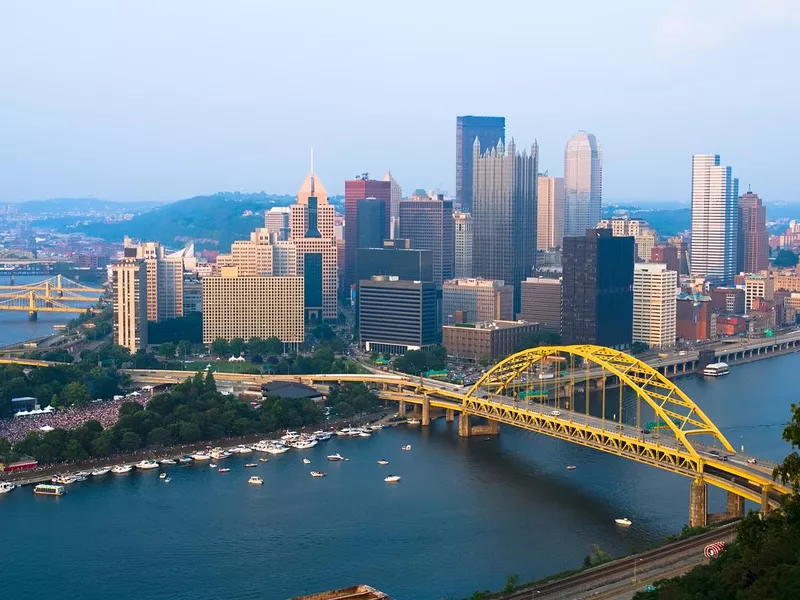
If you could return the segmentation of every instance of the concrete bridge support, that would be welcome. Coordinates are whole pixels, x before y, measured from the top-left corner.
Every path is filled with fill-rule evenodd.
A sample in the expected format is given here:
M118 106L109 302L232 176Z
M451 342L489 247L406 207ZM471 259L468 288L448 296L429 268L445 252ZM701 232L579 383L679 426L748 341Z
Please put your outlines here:
M472 436L485 435L499 435L499 422L491 420L487 420L485 424L472 426Z
M430 401L428 395L423 393L422 411L421 426L430 426Z
M769 502L769 493L772 486L766 485L762 487L761 499L761 503L760 510L762 514L768 513L770 509Z
M703 527L708 524L707 505L707 485L701 477L693 480L690 489L689 518L689 527Z
M726 513L726 518L740 518L744 517L745 507L745 502L744 498L731 492L727 492Z
M401 400L398 405L398 412L399 416L406 416L407 409L406 404L406 402Z
M448 422L454 422L455 414L455 410L453 409L446 409L445 414L445 421Z
M470 437L472 434L472 428L470 420L470 416L466 413L462 412L459 416L458 427L458 433L459 437Z

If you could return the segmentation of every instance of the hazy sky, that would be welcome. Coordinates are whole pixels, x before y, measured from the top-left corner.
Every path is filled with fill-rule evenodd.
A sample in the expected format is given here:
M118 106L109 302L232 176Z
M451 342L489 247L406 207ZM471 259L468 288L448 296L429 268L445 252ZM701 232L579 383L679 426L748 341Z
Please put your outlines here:
M224 190L295 193L307 172L308 148L314 147L318 174L330 193L341 193L344 180L366 171L380 178L390 168L404 189L441 187L454 194L455 120L458 114L506 116L507 134L524 146L539 138L541 169L562 175L564 143L579 128L595 133L604 147L604 199L688 201L692 152L719 152L746 189L748 183L768 201L796 201L800 130L800 0L529 0L521 2L308 0L82 0L11 0L0 3L0 201L81 196L133 200L167 200Z

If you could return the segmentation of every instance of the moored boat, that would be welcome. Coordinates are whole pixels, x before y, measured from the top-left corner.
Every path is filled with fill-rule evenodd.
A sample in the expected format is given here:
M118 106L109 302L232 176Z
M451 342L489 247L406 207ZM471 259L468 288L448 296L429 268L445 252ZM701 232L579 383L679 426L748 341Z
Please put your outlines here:
M115 465L111 470L112 473L118 474L122 474L130 472L132 469L132 467L128 465Z
M239 445L235 447L230 449L229 452L235 454L247 454L252 452L252 449L244 445Z
M161 479L165 479L167 478L167 474L163 472L159 475L160 480Z
M159 467L158 463L154 460L143 460L135 465L137 469L142 470L147 470L156 469Z
M12 483L6 482L0 482L0 494L3 494L8 493L13 490L16 486Z
M317 440L313 438L304 438L302 437L290 443L290 446L296 449L307 449L312 448L318 444Z
M716 362L706 366L703 371L703 375L706 376L717 377L729 374L729 364L722 362Z
M256 463L247 463L243 466L245 466L245 468L253 468L258 466L258 464Z
M53 496L61 496L65 494L66 490L63 485L43 484L37 484L34 489L34 494L40 495Z
M388 483L395 483L400 481L402 477L393 475L390 475L386 477L385 476L384 481Z
M325 477L326 475L326 473L317 471L311 471L310 474L313 477Z
M92 476L101 476L105 475L111 471L111 468L107 467L102 467L104 468L100 468L92 470L91 473Z
M266 451L270 454L282 454L289 451L290 447L286 446L281 443L272 443Z
M159 465L175 465L176 461L172 459L168 458L158 460Z
M191 456L184 456L179 459L178 460L179 463L183 464L187 464L193 462L193 460Z
M191 455L191 459L192 459L196 461L203 461L210 460L211 458L210 454L209 454L202 452L198 452Z
M253 476L249 478L248 483L251 485L263 485L263 479L257 476Z
M384 466L389 464L389 461L385 460L382 459L382 460L377 461L377 464L380 465Z
M406 423L413 426L416 425L420 425L421 421L419 419L411 418L413 419L408 419Z
M269 459L267 458L259 458L259 462L265 463L269 461Z

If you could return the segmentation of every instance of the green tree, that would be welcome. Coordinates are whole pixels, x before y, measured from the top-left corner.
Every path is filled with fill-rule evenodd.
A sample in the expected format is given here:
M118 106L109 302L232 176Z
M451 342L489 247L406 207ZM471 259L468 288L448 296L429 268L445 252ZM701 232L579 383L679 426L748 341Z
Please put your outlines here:
M191 354L192 350L192 342L185 340L181 340L177 345L176 350L178 355L182 360L186 357Z
M91 456L100 457L106 456L112 453L114 448L113 439L113 431L104 431L91 441Z
M179 439L183 442L193 442L201 439L202 433L198 425L194 423L182 422L179 427Z
M649 350L649 345L643 342L637 341L631 344L631 353L634 355L643 354Z
M795 267L798 263L798 256L791 249L783 248L779 249L773 262L773 266L778 267Z
M543 330L540 330L526 333L520 335L519 341L516 347L516 351L519 351L544 345L549 346L561 344L561 338L559 334L551 331Z
M79 441L75 439L71 439L66 444L64 451L64 457L66 461L76 462L87 458L88 454Z
M91 401L91 397L87 388L84 384L77 382L71 382L64 386L62 395L64 402L67 406L82 406L87 404Z
M227 357L230 353L230 347L228 341L223 338L216 338L211 345L211 352L216 355L222 357Z
M161 427L154 427L147 435L147 444L150 446L163 446L169 444L171 441L171 435L168 429Z
M158 355L167 358L174 358L177 348L177 344L173 342L166 342L159 345L157 351Z
M120 445L120 449L127 451L132 451L137 449L141 447L142 441L139 435L132 431L127 431L122 434Z
M333 406L332 411L338 416L342 418L348 418L352 417L355 413L354 409L349 403L345 402L340 402Z
M230 341L229 346L229 350L231 354L238 357L240 355L245 351L246 347L245 343L241 337L235 337Z
M264 340L265 345L264 354L276 356L283 352L283 344L279 338L273 336Z

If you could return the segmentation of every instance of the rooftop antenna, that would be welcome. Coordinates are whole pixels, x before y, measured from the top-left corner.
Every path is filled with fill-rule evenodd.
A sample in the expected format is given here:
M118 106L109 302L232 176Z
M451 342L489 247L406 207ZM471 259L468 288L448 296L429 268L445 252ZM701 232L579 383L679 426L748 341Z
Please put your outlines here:
M314 163L314 159L313 146L310 150L310 195L313 196L315 195L315 182Z

